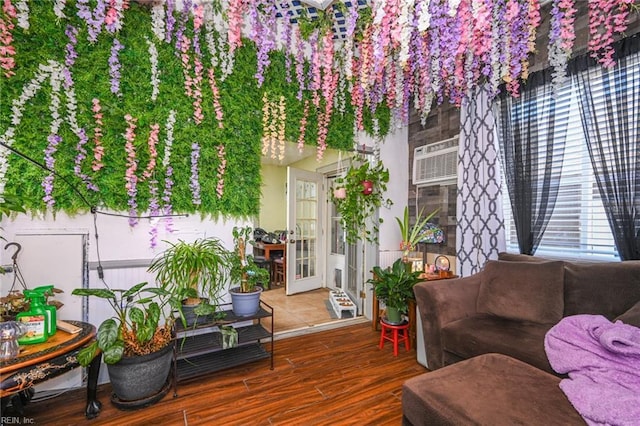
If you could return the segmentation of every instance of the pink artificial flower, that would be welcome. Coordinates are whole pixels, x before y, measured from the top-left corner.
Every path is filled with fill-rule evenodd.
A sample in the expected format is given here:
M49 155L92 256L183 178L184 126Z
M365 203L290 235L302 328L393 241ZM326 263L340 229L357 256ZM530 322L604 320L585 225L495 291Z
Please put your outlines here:
M102 133L101 129L103 125L102 118L101 108L100 104L99 99L95 98L92 101L93 105L92 107L93 115L96 125L94 129L94 147L93 151L94 155L94 159L92 165L92 170L96 172L104 167L102 160L104 153L104 147L102 144Z

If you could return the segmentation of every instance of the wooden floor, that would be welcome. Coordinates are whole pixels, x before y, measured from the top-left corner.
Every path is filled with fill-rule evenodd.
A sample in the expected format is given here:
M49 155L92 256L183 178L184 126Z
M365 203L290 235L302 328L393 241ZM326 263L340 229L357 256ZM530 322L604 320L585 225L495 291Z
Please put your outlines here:
M74 391L50 400L32 403L25 407L24 417L33 420L30 424L37 425L252 425L399 425L401 421L401 386L406 379L427 372L425 368L417 363L415 350L405 351L403 347L395 358L389 342L381 351L378 347L379 333L372 330L370 322L356 325L275 341L274 370L270 370L268 359L178 385L178 398L171 392L155 405L135 411L121 411L110 404L110 384L102 385L97 393L104 408L98 418L88 421L83 416L85 391Z

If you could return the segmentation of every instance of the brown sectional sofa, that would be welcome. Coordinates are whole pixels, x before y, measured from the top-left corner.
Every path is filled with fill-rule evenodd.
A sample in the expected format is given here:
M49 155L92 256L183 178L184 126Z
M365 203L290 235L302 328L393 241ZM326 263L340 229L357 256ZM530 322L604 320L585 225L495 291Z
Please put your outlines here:
M527 379L531 388L530 397L510 408L490 405L487 409L489 413L507 410L517 414L512 420L533 413L540 404L548 407L549 418L564 419L570 424L575 424L569 417L565 419L559 412L572 407L566 399L560 398L557 406L543 400L558 393L557 385L560 381L548 362L544 347L544 338L547 331L564 317L579 314L595 314L640 327L640 261L592 263L547 260L539 257L501 253L497 261L489 261L478 274L463 278L419 283L414 289L423 329L428 368L432 370L444 369L408 381L403 391L403 410L405 424L420 424L426 413L436 413L434 418L443 417L439 420L423 424L438 424L475 423L463 416L461 407L455 407L465 389L500 373L504 378L500 395L513 394L515 399L522 392L517 382L505 379L514 376ZM481 392L474 403L486 403L494 400ZM447 386L443 388L440 376L447 376ZM458 390L451 377L459 375ZM466 398L464 407L473 406L474 402ZM445 388L452 393L448 396L442 393Z
M489 261L480 273L464 278L419 283L414 289L423 329L428 368L434 370L455 362L485 353L497 352L514 357L553 374L544 351L544 337L547 331L563 317L578 314L600 314L613 321L626 314L626 322L640 327L640 317L634 319L632 313L640 310L640 261L589 263L554 261L532 256L501 253L497 261Z

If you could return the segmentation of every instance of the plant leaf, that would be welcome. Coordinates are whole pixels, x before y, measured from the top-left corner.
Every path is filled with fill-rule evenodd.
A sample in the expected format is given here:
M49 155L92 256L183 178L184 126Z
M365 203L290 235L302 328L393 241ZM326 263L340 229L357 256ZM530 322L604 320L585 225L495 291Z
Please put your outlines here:
M107 364L114 364L121 360L124 353L124 342L115 342L115 343L103 351L103 361Z
M84 367L89 365L96 355L98 348L98 342L94 341L88 346L80 350L77 355L78 362Z
M111 290L105 289L83 288L79 288L72 291L72 295L83 296L93 296L108 299L114 299L116 298L115 294Z
M104 321L99 327L97 335L98 344L100 348L104 351L111 346L117 341L118 337L119 330L118 325L114 319L111 318Z

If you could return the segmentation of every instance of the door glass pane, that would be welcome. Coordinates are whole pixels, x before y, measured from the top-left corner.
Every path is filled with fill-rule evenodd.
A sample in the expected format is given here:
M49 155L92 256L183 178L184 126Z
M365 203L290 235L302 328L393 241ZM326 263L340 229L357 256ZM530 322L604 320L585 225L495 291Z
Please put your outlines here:
M311 277L316 275L316 232L318 200L317 184L314 182L299 180L296 183L296 194L298 199L296 201L297 212L296 217L296 231L297 235L296 244L296 279L302 278Z
M335 204L331 203L331 210L330 215L331 219L330 240L330 249L332 254L345 255L345 244L344 231L341 224L341 218L338 214Z

